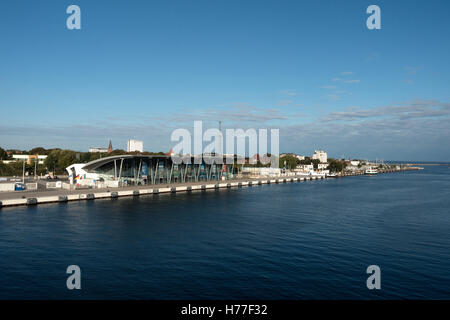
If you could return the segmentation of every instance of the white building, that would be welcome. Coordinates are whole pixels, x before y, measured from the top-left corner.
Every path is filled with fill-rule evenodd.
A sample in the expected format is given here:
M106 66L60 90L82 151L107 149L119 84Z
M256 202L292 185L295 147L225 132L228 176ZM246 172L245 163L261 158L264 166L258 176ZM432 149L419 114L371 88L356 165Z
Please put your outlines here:
M90 149L89 147L89 152L92 153L107 153L108 151L108 149L107 148L97 147L91 147Z
M303 172L309 172L314 170L314 168L313 164L301 164L296 166L296 169Z
M133 151L143 152L143 142L138 140L128 140L127 147L127 152L135 152Z
M312 159L317 159L322 163L326 163L327 161L327 153L325 151L319 150L315 150L314 155L313 153Z
M242 173L244 173L248 174L252 177L267 176L280 176L281 174L281 169L277 168L265 167L243 167L242 169Z
M38 162L38 164L43 164L45 159L47 158L47 155L30 155L20 154L12 155L13 161L26 161L30 165L33 160L37 160Z
M361 170L358 166L351 165L347 165L349 166L346 166L345 170L348 171L355 172Z
M327 163L319 163L318 166L318 170L323 170L328 169L326 168L330 165Z

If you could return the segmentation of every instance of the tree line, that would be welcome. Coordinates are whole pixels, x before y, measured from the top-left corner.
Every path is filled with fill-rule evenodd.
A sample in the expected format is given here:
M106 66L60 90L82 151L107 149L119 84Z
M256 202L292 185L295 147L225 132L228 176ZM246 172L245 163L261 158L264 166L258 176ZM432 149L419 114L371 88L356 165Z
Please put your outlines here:
M296 157L292 155L287 155L280 157L279 164L280 168L290 169L290 170L294 169L299 165L308 165L313 164L314 169L318 169L318 165L321 161L318 159L313 159L310 157L305 157L305 159L301 160ZM346 168L347 164L344 160L332 159L334 158L328 158L328 167L326 168L332 172L342 172Z
M55 148L53 149L46 149L42 147L34 148L28 151L14 150L6 150L0 147L0 176L21 176L23 172L23 161L16 161L8 163L5 163L1 160L12 160L12 154L47 155L47 158L45 159L43 164L35 164L33 159L31 160L31 164L25 164L25 171L30 175L34 175L35 167L37 175L44 174L48 172L53 172L58 175L65 174L67 173L65 168L75 163L86 163L104 157L128 154L159 155L164 155L163 152L154 153L150 152L127 152L120 149L114 150L110 153L102 153L80 152L72 150ZM9 151L11 154L7 155Z
M28 151L12 150L5 150L0 147L0 176L7 176L22 175L23 166L22 162L12 162L8 164L2 162L1 160L11 160L12 156L8 155L8 151L11 153L17 153L33 155L37 154L42 155L47 155L47 157L41 165L35 164L33 159L30 164L26 164L25 169L28 174L33 175L36 167L37 175L44 174L48 172L53 172L58 175L62 174L66 174L65 168L75 163L86 163L103 157L130 154L157 155L164 155L164 152L151 153L153 152L129 152L119 149L114 150L110 153L102 153L80 152L72 150L55 148L53 149L46 149L42 147L37 147ZM320 161L317 159L313 159L307 156L303 161L292 155L286 155L279 158L279 167L291 170L294 169L299 165L308 165L312 163L316 170ZM329 158L328 161L328 169L333 172L340 172L344 170L347 165L345 161ZM245 164L249 166L261 167L270 166L270 164L264 165L259 162L254 165Z

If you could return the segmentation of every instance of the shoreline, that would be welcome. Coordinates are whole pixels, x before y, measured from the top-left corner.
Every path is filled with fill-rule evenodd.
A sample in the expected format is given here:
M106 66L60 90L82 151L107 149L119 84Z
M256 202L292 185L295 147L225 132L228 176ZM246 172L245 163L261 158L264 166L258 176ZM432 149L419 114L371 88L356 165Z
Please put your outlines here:
M4 207L21 206L28 206L49 203L65 203L71 201L105 199L109 198L114 199L121 197L125 197L165 193L170 193L200 191L215 189L223 189L237 187L247 187L256 185L271 184L276 184L341 178L344 177L365 175L361 173L347 174L334 177L316 176L291 176L276 178L258 178L238 179L218 181L205 181L182 183L178 183L155 185L134 186L115 188L87 189L67 190L61 189L55 190L33 191L22 191L8 192L0 195L0 209ZM397 170L391 170L381 171L377 174L409 171L422 169L416 167L412 168L410 167Z

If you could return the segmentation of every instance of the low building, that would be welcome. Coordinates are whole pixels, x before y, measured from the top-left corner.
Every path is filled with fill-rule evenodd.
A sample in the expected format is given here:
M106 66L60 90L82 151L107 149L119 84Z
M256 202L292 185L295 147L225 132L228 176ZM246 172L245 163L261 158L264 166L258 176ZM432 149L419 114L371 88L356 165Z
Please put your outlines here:
M296 166L296 170L303 172L310 172L314 170L314 165L312 164L301 164Z
M345 171L354 172L356 172L362 170L362 169L357 166L352 165L348 165L345 167Z
M90 149L89 147L89 152L92 153L105 153L109 152L108 148L96 147L91 147Z
M318 166L318 170L324 170L328 168L329 164L327 163L319 163Z
M28 163L26 164L31 164L32 162L37 160L38 162L38 164L43 164L45 159L47 158L47 155L32 155L18 154L14 154L13 156L12 154L13 161L25 161Z
M241 172L245 175L249 175L251 177L255 177L267 176L265 177L280 176L281 174L281 169L277 168L267 167L243 167Z

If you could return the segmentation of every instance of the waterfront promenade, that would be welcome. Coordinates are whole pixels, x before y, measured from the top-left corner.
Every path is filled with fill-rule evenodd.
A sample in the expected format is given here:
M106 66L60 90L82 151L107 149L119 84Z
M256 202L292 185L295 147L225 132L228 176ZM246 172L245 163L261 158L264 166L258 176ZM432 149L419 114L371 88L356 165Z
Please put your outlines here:
M38 191L23 191L7 192L0 194L0 199L1 207L21 205L34 205L43 203L60 202L64 202L78 200L90 200L106 198L116 198L126 196L136 196L150 194L186 192L238 187L244 187L256 185L306 181L323 179L324 177L306 177L267 178L255 179L239 179L220 181L206 181L183 183L162 184L158 185L134 186L115 188L81 189L75 190L66 190L62 189L47 191L48 190Z
M231 180L213 181L205 181L150 185L134 186L130 186L115 188L89 188L70 190L60 189L5 192L0 192L0 207L24 205L38 205L36 204L100 199L115 198L127 196L134 196L154 194L199 191L228 188L243 187L247 187L257 185L286 183L319 180L327 178L324 176L312 176L303 175L299 176L269 177L235 179ZM381 171L380 173L386 173L415 170L421 169L409 167L407 168ZM355 174L347 174L341 177L361 175L361 173Z

